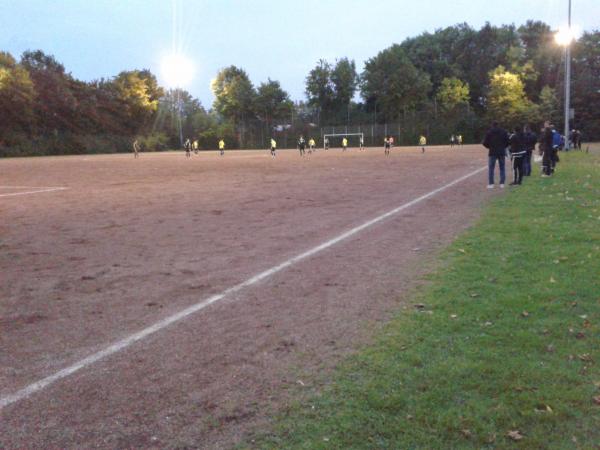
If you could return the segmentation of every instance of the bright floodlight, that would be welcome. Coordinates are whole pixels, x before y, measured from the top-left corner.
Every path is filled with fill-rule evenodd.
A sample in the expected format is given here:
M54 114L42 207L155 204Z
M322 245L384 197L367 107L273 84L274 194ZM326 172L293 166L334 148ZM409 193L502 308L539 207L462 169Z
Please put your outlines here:
M558 44L562 46L566 46L570 45L572 41L576 39L576 34L575 30L571 27L567 26L561 26L555 36L555 40Z
M171 88L181 88L190 83L193 77L194 67L192 62L182 54L172 54L165 57L162 62L161 67L162 74L167 85Z

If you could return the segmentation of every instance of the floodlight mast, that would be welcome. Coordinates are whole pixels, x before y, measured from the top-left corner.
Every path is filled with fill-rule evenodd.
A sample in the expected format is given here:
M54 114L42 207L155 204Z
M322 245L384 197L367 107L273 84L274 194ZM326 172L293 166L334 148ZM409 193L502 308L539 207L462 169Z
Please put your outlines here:
M566 29L559 30L555 37L558 44L565 46L565 92L564 115L564 127L565 149L569 150L570 146L569 136L570 130L570 100L571 68L571 45L574 40L574 35L571 22L571 0L568 0L568 25Z

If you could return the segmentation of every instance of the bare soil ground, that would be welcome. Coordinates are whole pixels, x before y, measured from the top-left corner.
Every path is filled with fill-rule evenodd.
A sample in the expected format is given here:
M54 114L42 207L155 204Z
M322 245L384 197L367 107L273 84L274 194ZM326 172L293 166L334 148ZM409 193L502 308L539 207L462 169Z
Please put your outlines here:
M303 159L294 151L280 151L274 160L265 152L202 153L186 160L183 153L116 155L7 159L0 162L0 397L5 397L157 321L224 290L360 224L484 166L487 154L481 146L430 148L424 155L416 148L395 148L387 159L381 149L319 152ZM252 430L268 426L270 417L294 397L299 386L313 387L325 381L328 373L349 352L368 341L374 330L401 305L407 295L434 265L436 253L476 218L479 207L488 196L484 171L352 237L223 300L0 411L0 448L114 448L151 447L228 448ZM12 196L2 195L37 190L41 192ZM41 191L56 186L66 190Z

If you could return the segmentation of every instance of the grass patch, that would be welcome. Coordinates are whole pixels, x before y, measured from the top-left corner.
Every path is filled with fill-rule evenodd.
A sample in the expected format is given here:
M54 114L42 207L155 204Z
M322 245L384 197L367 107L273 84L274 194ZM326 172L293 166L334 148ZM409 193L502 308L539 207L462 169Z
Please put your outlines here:
M480 221L445 251L443 268L431 277L431 284L420 292L409 307L387 325L374 344L346 361L334 376L334 381L317 395L297 401L277 421L271 433L256 436L245 446L259 448L362 449L506 448L585 449L600 448L600 407L593 399L600 395L600 162L599 154L571 153L563 156L555 178L530 177L525 184L496 199L486 208Z

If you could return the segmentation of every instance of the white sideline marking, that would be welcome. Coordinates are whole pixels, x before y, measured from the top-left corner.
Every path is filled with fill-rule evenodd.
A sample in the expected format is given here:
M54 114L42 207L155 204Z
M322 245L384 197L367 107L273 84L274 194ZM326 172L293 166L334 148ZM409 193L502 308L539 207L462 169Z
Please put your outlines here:
M264 279L302 260L312 256L388 218L461 182L487 169L487 167L482 167L445 185L370 220L282 263L264 271L224 291L159 321L138 332L128 336L97 352L49 376L31 384L16 392L0 399L0 409L24 399L56 382L76 372L126 348L150 335L199 311L231 294L235 293Z
M3 194L0 194L0 197L6 197L24 195L32 194L49 192L67 190L65 189L69 189L65 187L54 187L56 188L36 189L38 190L20 192Z

